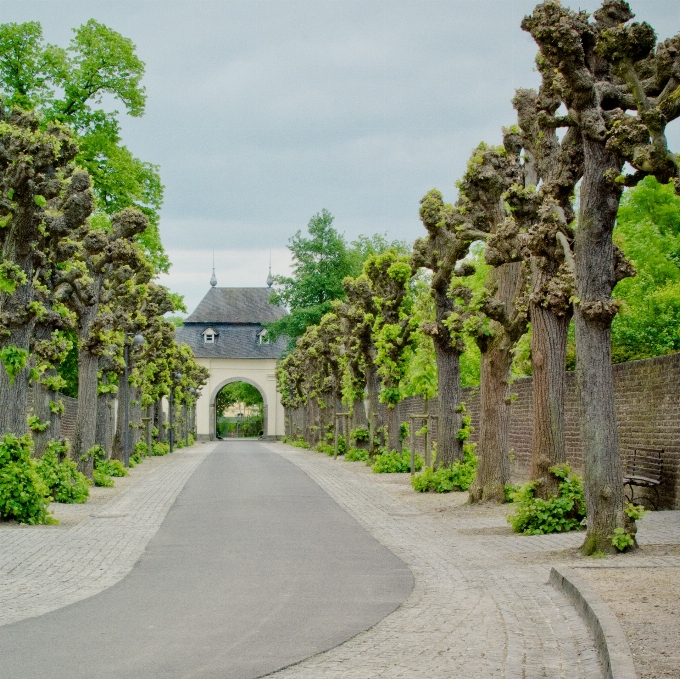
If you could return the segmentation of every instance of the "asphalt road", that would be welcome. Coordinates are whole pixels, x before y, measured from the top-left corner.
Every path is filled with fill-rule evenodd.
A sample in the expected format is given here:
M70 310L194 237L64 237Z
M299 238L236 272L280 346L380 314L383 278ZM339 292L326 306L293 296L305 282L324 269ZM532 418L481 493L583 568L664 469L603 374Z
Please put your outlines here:
M237 441L221 443L189 479L159 530L130 574L117 584L98 595L42 616L0 627L0 675L1 679L240 679L259 677L339 644L382 619L408 597L414 581L405 564L377 542L302 471L256 442Z

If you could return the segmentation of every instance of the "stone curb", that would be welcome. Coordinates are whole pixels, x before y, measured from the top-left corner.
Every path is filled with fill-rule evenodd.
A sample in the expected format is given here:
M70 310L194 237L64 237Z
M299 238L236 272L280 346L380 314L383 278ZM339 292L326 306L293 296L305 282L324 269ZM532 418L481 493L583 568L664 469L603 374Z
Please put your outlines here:
M585 621L593 636L601 657L606 679L638 679L627 639L617 618L593 587L573 570L565 566L551 568L549 581L555 588L563 592L573 604Z

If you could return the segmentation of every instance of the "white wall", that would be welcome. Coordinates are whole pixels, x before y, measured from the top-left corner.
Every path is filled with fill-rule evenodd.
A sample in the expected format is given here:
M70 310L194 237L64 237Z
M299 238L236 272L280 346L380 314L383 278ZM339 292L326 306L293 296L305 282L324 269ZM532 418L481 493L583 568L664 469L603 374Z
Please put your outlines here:
M275 375L276 359L218 359L196 358L197 363L208 368L210 372L208 382L202 389L197 405L197 435L204 439L214 435L214 401L218 392L227 381L236 381L240 380L250 382L262 392L264 398L266 411L266 435L281 435L285 434L284 423L284 411L280 401L279 395L276 391L276 379Z

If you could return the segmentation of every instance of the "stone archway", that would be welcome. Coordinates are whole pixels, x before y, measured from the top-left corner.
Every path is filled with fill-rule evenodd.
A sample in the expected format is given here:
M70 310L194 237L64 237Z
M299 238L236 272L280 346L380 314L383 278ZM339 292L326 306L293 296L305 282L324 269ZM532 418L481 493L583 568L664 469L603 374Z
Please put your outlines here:
M216 400L219 393L227 384L238 382L243 382L249 384L257 389L261 395L263 400L263 432L268 433L268 405L265 391L262 386L252 379L245 377L231 377L220 382L213 391L210 397L209 407L210 411L209 416L209 439L212 441L216 440Z

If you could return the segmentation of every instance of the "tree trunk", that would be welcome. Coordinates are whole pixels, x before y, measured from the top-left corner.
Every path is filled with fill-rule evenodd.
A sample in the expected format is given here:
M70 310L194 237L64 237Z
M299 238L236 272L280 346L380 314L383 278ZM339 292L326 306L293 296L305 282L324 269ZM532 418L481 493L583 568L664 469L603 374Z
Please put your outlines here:
M79 470L91 479L93 478L93 456L88 454L95 444L97 420L98 358L84 348L79 350L78 361L78 402L73 445L71 453L73 459L77 462Z
M50 411L50 402L60 403L58 394L50 390L42 383L36 382L33 387L32 410L33 414L40 418L40 422L49 422L48 427L42 432L36 431L32 432L34 443L33 457L39 458L44 455L48 443L57 440L61 439L61 414ZM49 376L56 375L56 370L50 370L45 372L45 376Z
M98 395L97 404L97 419L95 441L96 444L101 446L105 452L107 459L111 457L113 432L113 395L109 393L103 393Z
M125 463L125 412L126 404L131 397L131 390L130 385L125 383L124 377L121 373L118 378L118 413L116 430L114 438L111 457ZM130 408L130 422L132 422L132 408ZM134 451L130 445L130 456Z
M389 452L394 451L401 452L400 427L398 408L396 404L387 408L388 447Z
M131 395L130 394L131 401L130 414L131 432L130 455L134 454L136 446L142 439L142 418L141 391L138 387L130 387Z
M166 442L166 431L164 426L165 422L165 414L163 408L162 398L157 400L155 411L155 425L158 431L157 439L160 444Z
M458 439L456 435L461 426L461 414L456 411L461 402L460 369L460 354L452 348L448 349L436 341L434 342L438 372L439 413L437 435L437 452L436 467L450 466L456 460L461 460L463 456L462 444Z
M4 365L0 364L0 412L0 437L6 433L11 432L17 435L22 435L28 432L27 418L28 410L29 386L28 382L30 371L30 366L28 360L26 365L16 376L12 383ZM24 326L11 331L10 335L2 342L1 347L15 346L28 352L31 330L30 326ZM18 290L27 286L18 286Z
M512 336L498 322L492 321L494 336L482 345L480 392L480 432L478 448L479 462L476 477L469 490L471 502L495 501L505 502L505 486L510 479L508 440L509 410L509 385L510 371L513 358L512 350L521 335L519 325L515 327ZM514 316L513 306L521 290L523 270L521 263L509 263L493 269L490 275L495 277L495 297L503 303L508 317Z
M530 316L532 324L531 354L533 381L533 397L534 423L532 441L531 470L531 480L536 482L536 495L545 499L556 496L559 489L559 479L548 472L551 467L566 463L566 453L564 431L564 401L567 336L571 314L567 313L560 316L540 304L530 303Z
M575 238L576 289L578 300L574 312L577 359L576 373L581 409L580 417L584 455L584 488L587 510L588 533L582 551L585 556L597 551L606 553L615 551L611 539L616 528L625 528L622 470L614 398L610 329L616 307L610 296L615 282L612 236L621 190L611 179L621 172L621 165L603 144L584 138L585 170L581 186L579 225Z
M368 429L368 423L363 395L354 401L352 408L352 415L350 419L350 431L360 428L364 429ZM366 449L368 446L368 442L364 441L353 441L352 444L359 449ZM347 445L349 451L350 443L348 440Z
M146 410L146 417L147 419L145 429L145 441L147 448L147 455L152 455L152 446L153 442L152 437L152 431L154 420L154 407L151 403Z
M383 428L384 424L379 401L380 385L380 380L374 365L366 363L366 374L369 410L368 414L369 430L372 426L374 440L369 440L369 455L372 457L376 452L376 447L375 440L378 440L380 445L384 443L384 435L378 432Z

